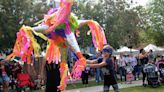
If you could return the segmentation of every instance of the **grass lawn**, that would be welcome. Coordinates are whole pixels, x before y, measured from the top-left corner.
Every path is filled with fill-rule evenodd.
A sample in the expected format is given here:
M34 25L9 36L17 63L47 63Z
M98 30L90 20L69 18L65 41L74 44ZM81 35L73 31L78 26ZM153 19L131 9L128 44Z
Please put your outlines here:
M161 86L157 88L152 88L148 86L146 87L138 86L138 87L124 88L119 91L122 92L164 92L164 86ZM85 88L87 86L84 86L81 82L79 83L74 83L68 84L66 90L75 89L81 88ZM96 80L93 80L88 82L89 83L87 87L98 86L99 85L103 85L103 82L102 82L98 84L94 81ZM38 90L36 91L30 91L33 92L43 92L45 91ZM120 82L119 80L118 83ZM114 91L109 91L112 92Z
M66 89L68 89L66 90L73 89L83 88L87 87L85 86L81 83L75 83L71 84L68 84ZM102 82L98 84L94 81L90 81L88 82L89 84L87 86L88 87L96 86L101 85L103 85L103 82Z
M81 82L80 83L76 83L68 84L66 90L72 89L85 88L86 86L84 86ZM89 84L88 83L87 87L89 87L101 85L104 83L102 82L98 84L93 80L94 81L90 81L88 82ZM30 91L33 92L45 92L43 91Z
M164 92L164 86L159 86L161 87L153 88L148 86L146 87L138 86L136 87L124 88L119 91L122 92ZM39 91L30 91L33 92L43 92L45 91L41 91L37 90ZM115 91L111 91L109 92L113 92Z

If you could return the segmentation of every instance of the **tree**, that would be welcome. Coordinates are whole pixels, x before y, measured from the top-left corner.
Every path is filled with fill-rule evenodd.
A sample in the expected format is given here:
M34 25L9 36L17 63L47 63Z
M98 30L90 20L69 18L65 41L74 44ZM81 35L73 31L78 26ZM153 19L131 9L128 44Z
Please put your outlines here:
M121 45L135 45L137 44L138 34L136 25L138 21L138 17L136 13L133 9L128 9L129 5L123 0L113 1L115 0L99 0L95 3L94 0L80 0L80 2L79 3L75 3L73 7L73 12L77 15L79 19L92 19L98 22L104 28L108 43L110 43L114 48L118 48ZM0 32L1 36L0 41L6 45L4 46L10 47L13 45L16 34L16 33L23 24L31 26L37 21L43 18L43 14L47 11L48 7L44 1L42 0L36 0L38 1L30 0L23 1L19 0L11 0L9 1L0 1L1 9L0 13L1 19L0 21L2 25L0 27ZM80 37L79 41L84 43L80 45L83 47L90 46L93 46L89 43L92 43L91 38L91 36L88 36L87 33L88 27L83 27L85 28L81 28L81 29L84 34L81 34L82 39ZM6 42L5 40L10 40L10 42ZM42 2L37 2L40 1Z
M23 25L27 25L31 26L37 21L43 18L43 15L46 11L47 7L45 3L43 2L38 3L33 0L1 0L0 3L0 35L0 43L3 43L2 48L12 47L14 44L16 37L16 32L18 32L19 28Z
M99 0L96 2L95 2L92 0L83 0L77 4L76 3L77 7L72 9L77 11L74 11L80 19L92 19L96 21L104 28L106 36L108 43L112 45L115 48L119 48L120 45L124 45L131 46L129 45L136 46L137 46L139 41L138 28L137 23L138 25L139 19L139 18L135 8L133 9L129 9L129 4L123 0L116 0L118 1L110 0ZM90 43L91 37L89 37L87 36L84 42L86 44ZM84 35L86 34L82 34L82 37L86 36Z
M141 39L143 40L140 40L144 42L142 43L146 43L148 44L150 43L155 44L161 46L163 46L164 44L163 39L162 41L164 34L164 12L163 14L164 10L164 5L163 7L164 1L162 0L152 0L152 3L151 1L147 9L141 9L144 11L140 11L139 15L140 13L141 15L140 14L142 21L140 24L142 25L140 25L142 32L145 35L141 35Z
M73 13L75 13L78 18L78 19L82 19L86 20L88 19L92 19L96 21L102 26L101 24L104 24L101 22L103 22L102 20L104 16L103 14L104 14L102 9L102 5L101 4L97 5L99 4L93 4L95 3L90 0L81 0L81 1L75 4L74 5L72 11L73 9ZM80 38L78 38L78 42L80 46L80 47L84 48L88 46L92 46L94 45L90 43L92 43L91 35L87 35L87 33L89 30L90 29L86 26L83 27L79 29L81 33L80 34Z
M155 41L155 44L163 46L161 45L164 45L164 41L162 40L164 36L164 8L163 4L164 6L164 1L162 0L153 0L150 4L148 9L149 15L148 24L150 24L146 27L153 30L154 35L152 35Z

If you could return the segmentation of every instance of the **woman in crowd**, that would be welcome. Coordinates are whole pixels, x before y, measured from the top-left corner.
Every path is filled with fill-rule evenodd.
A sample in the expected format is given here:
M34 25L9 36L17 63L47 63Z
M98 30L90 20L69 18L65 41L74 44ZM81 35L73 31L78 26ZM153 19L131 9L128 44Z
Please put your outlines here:
M120 80L123 81L123 76L125 81L126 81L126 71L125 66L126 68L126 62L123 56L123 52L122 54L121 52L120 57L118 61L119 68Z
M143 84L145 87L145 81L146 75L143 70L143 68L148 62L148 53L146 53L144 49L140 49L139 57L139 61L141 65L142 73L143 77L142 81L143 79Z

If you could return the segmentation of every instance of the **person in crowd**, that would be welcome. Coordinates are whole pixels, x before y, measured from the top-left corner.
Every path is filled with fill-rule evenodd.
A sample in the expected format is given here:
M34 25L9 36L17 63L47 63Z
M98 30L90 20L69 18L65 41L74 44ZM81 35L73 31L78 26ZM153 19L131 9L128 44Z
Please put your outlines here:
M141 63L141 67L143 78L142 77L143 83L144 87L145 85L145 81L146 75L143 70L143 68L148 62L148 53L146 53L144 49L140 49L139 58L139 62Z
M88 86L88 81L89 71L89 67L87 67L87 69L86 67L84 71L82 71L81 79L82 77L82 84L86 86Z
M137 64L137 60L131 53L129 56L129 61L132 67L134 68Z
M133 70L134 78L135 80L139 80L139 79L141 72L141 64L139 60L139 56L135 56L135 57L137 61L136 67L135 65L134 68L134 72Z
M118 60L119 72L120 76L120 80L123 81L123 76L125 81L126 81L126 72L125 65L126 67L126 62L123 56L123 52L122 54L121 52L120 57Z
M103 59L101 63L98 63L98 60L97 62L93 61L87 60L87 67L96 68L100 68L101 66L104 76L104 92L109 92L110 85L111 86L112 86L114 90L114 92L119 92L119 87L118 87L116 79L114 75L114 68L112 58L112 52L113 52L112 48L108 45L107 45L105 46L104 47L104 48L102 52L103 54Z
M9 86L12 88L10 89L14 89L14 84L16 87L16 79L14 77L14 72L12 71L14 67L14 63L16 63L14 61L10 61L9 63L8 61L8 71L9 69L8 73L9 79L10 77Z
M132 56L134 55L132 54L129 55L129 60L130 64L133 69L132 74L133 72L133 79L138 80L137 77L137 70L135 69L137 65L137 61L136 57Z
M15 62L14 67L13 65L14 68L12 70L14 74L14 78L16 79L18 74L21 73L22 69L22 66L18 63L20 62Z
M161 60L161 54L157 53L156 57L155 58L156 63L157 61Z
M0 71L0 92L3 92L3 78L2 78L2 74L1 71ZM1 62L4 59L0 58L0 68L1 68ZM1 70L1 69L0 70Z
M8 69L6 65L5 67L5 63L6 61L5 60L1 60L0 63L0 71L1 83L3 87L3 92L9 92L9 82L10 80L7 74L6 70Z
M149 61L153 61L155 64L154 60L155 62L155 57L153 51L154 50L150 50L148 54L148 59Z
M96 68L95 71L96 69L96 83L97 83L101 82L99 81L103 79L102 74L102 72L100 68ZM96 53L96 59L100 60L98 61L101 62L102 60L102 52L99 50L97 50Z
M36 87L36 89L42 89L40 88L44 85L44 81L42 80L40 75L38 75L36 80L34 80L34 83Z
M128 64L130 62L129 58L129 54L125 54L124 60L125 60L127 66L127 62Z
M131 84L133 79L133 72L132 74L133 70L133 67L132 67L130 62L128 62L126 68L126 75L127 83L128 81L130 85Z
M85 86L88 86L88 79L90 68L88 67L87 66L83 72L82 70L82 76L81 74L82 82ZM83 54L83 56L87 59L91 58L90 57L88 54Z
M16 85L16 81L11 74L9 77L10 78L9 85L11 88L12 89L14 89L14 85Z
M96 62L99 61L97 62L102 62L103 57L102 56L102 51L98 50L96 50L96 55L93 57L91 57L88 59ZM99 84L102 79L103 81L103 76L101 68L96 68L95 70L96 74L95 79L97 84L98 83ZM92 68L91 70L93 70Z
M114 70L115 72L114 73L117 80L117 78L118 66L118 61L116 57L117 56L113 56L113 62Z
M155 61L156 66L162 59L163 61L163 57L159 55L157 55Z

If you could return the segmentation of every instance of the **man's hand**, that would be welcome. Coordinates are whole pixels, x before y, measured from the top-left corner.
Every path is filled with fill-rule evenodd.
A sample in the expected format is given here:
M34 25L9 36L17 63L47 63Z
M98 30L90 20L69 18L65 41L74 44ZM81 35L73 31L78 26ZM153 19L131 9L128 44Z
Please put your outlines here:
M94 64L98 63L97 60L97 59L93 60L86 60L86 63L89 64Z

